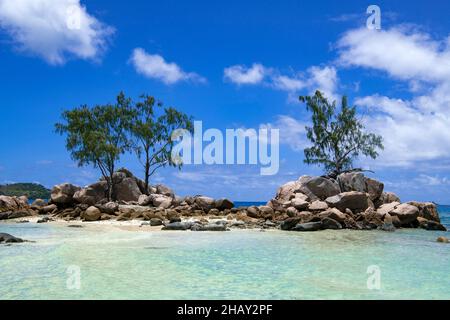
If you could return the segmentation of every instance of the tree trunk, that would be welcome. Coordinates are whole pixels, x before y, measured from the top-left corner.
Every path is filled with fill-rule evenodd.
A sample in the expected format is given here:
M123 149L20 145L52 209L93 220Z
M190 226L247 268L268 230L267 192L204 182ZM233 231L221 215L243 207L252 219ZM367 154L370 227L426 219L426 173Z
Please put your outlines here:
M145 194L149 195L149 181L150 165L148 160L146 161L145 170Z
M110 175L108 179L107 178L108 186L108 200L110 201L114 201L114 188L113 173L110 173Z

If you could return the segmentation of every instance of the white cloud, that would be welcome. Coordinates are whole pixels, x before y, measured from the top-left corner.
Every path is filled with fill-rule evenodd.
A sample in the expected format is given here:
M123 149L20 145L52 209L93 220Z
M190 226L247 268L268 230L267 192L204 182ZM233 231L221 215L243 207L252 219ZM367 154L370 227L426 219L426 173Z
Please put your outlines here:
M432 186L437 186L448 185L450 182L446 177L441 178L437 176L431 176L424 174L420 174L415 180L423 185Z
M264 78L270 71L262 65L257 63L253 63L252 67L248 68L246 66L238 65L232 66L224 69L224 78L236 84L240 85L245 84L249 85L250 84L258 84L262 82Z
M274 87L283 91L292 92L297 92L303 89L309 85L305 81L300 79L282 75L278 76L277 76L272 79Z
M303 149L309 145L306 135L306 123L298 120L286 115L279 115L275 122L266 124L260 127L275 129L279 129L280 135L280 144L288 145L292 150L297 151L303 151Z
M411 28L398 27L389 30L377 31L362 29L352 30L344 34L338 42L340 64L349 67L358 67L382 71L395 80L407 82L412 97L408 99L398 99L377 94L356 99L355 105L369 107L369 112L365 120L369 130L378 132L384 139L385 150L373 165L402 166L417 166L421 163L427 162L439 166L444 161L450 159L450 46L447 39L441 40L435 40L429 35Z
M417 31L410 27L399 27L386 30L382 30L376 31L365 28L350 30L341 37L337 44L339 51L339 62L345 66L353 66L362 67L384 71L394 78L405 80L419 80L438 83L443 81L447 81L450 77L450 46L449 39L445 39L441 41L433 40L430 35Z
M337 100L337 96L336 92L338 83L338 80L336 68L327 66L321 67L313 66L315 67L310 67L308 71L311 77L309 83L309 87L314 91L318 89L324 93L326 97L328 97L332 100Z
M141 48L134 49L130 60L137 72L149 78L155 79L159 80L168 85L174 84L181 81L190 81L204 83L206 79L193 72L185 72L175 63L166 62L162 56L155 54L150 54Z
M68 58L76 58L90 60L97 60L107 47L108 40L115 30L104 24L88 13L86 7L80 4L80 0L0 0L0 28L6 31L11 37L18 50L27 53L39 56L49 63L55 65L64 64Z
M292 72L289 74L284 74L275 68L271 68L255 63L250 68L245 66L239 65L229 67L224 70L224 78L238 85L260 85L277 90L280 90L288 93L289 101L298 101L298 96L304 89L309 94L313 94L317 90L321 91L332 100L336 100L337 96L336 92L338 85L338 79L336 67L331 66L314 66L307 69L306 72Z

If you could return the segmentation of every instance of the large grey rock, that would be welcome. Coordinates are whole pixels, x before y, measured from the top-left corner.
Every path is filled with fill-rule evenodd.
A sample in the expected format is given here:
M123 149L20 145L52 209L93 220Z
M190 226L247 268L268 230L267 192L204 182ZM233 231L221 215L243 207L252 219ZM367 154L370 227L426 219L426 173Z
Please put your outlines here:
M299 192L300 190L301 185L300 185L299 181L292 181L285 184L278 189L277 193L275 198L279 201L283 202L288 201L295 197L296 192Z
M89 205L91 206L96 204L107 198L107 189L108 187L106 181L100 181L90 185L76 192L73 197L76 202L83 204Z
M419 217L422 217L428 220L433 221L440 223L440 218L435 204L430 202L420 202L412 201L407 203L418 208L419 210Z
M369 198L373 201L375 201L380 198L383 192L384 188L384 184L374 179L368 178L366 178L367 193L369 194Z
M232 209L234 207L234 203L233 202L229 200L224 198L225 199L219 199L215 201L215 208L221 211L228 209Z
M353 191L341 193L335 196L327 198L326 202L330 207L334 207L344 212L348 208L354 212L358 212L365 211L369 206L369 199L366 193L360 192Z
M382 205L377 209L377 213L382 216L387 214L396 208L396 207L401 204L398 202L393 202L391 203L387 203Z
M401 203L399 202L401 202L399 197L395 194L391 192L383 192L379 198L374 202L376 207L380 207L381 205L390 203L395 202Z
M164 185L161 184L156 186L156 192L157 194L161 194L170 197L174 198L174 193L172 189Z
M290 230L296 226L301 220L301 217L292 217L285 220L280 224L280 228L283 230Z
M363 173L359 172L349 172L340 174L337 179L341 190L341 192L346 192L355 191L369 194L369 198L373 201L377 200L382 196L384 188L384 184L374 179L365 177Z
M115 193L115 196L118 201L127 201L125 202L133 201L137 201L142 193L134 177L126 177L119 183L115 185L114 189Z
M153 202L153 198L151 196L144 194L143 194L139 196L138 200L138 204L142 206L147 206Z
M321 220L322 224L322 229L327 229L338 230L343 228L341 224L337 221L329 217L326 217Z
M309 203L308 209L311 211L320 211L328 209L328 204L326 202L317 200L315 201L313 201L310 205Z
M296 197L292 199L290 205L296 209L298 210L302 210L308 208L309 204L309 202L301 198L298 198Z
M119 209L119 205L115 202L107 202L106 204L96 205L97 208L103 213L110 215L114 215Z
M153 205L156 207L167 209L168 208L172 205L172 198L161 194L153 194L152 196L151 194Z
M295 231L317 231L322 229L322 223L321 221L319 222L310 222L306 223L298 224L293 228L290 230Z
M336 195L340 193L340 189L338 183L334 180L329 178L321 177L316 177L302 176L299 181L301 186L300 187L301 192L306 195L312 200L316 200L318 199L323 200L329 197Z
M366 179L366 177L360 172L350 172L346 173L343 173L339 175L337 179L341 190L343 192L348 192L352 191L363 192L363 193L367 192Z
M56 204L61 205L72 205L74 202L74 194L81 189L80 187L73 185L69 183L64 183L59 185L55 185L52 189L51 194L51 201Z
M390 215L398 217L402 225L410 224L411 223L415 221L419 215L419 209L415 206L405 203L398 205L395 209L389 212Z
M274 210L271 207L267 206L260 206L258 207L260 215L264 217L265 216L269 215L270 216L274 214Z
M99 220L102 215L101 211L96 207L92 206L91 206L82 214L82 218L86 221L95 221Z
M13 197L8 196L0 195L0 212L11 211L13 211L19 209L19 204L17 200Z
M195 198L195 204L197 204L197 206L207 212L213 208L215 207L215 200L212 198L204 196L199 196Z
M330 218L340 223L344 223L347 217L345 213L342 212L336 208L333 208L329 209L318 214L320 215L317 215L321 218L329 217Z

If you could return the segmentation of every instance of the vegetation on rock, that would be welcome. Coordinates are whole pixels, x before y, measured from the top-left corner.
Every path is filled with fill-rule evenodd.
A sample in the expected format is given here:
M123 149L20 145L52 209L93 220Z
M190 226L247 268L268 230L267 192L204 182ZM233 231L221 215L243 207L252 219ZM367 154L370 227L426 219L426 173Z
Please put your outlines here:
M0 195L11 196L26 196L30 199L50 199L50 190L39 184L33 183L15 183L13 184L0 185Z

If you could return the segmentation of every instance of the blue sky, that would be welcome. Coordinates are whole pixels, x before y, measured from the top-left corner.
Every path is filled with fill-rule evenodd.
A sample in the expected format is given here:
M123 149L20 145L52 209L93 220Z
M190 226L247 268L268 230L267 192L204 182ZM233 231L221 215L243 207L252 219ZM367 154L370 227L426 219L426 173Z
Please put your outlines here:
M49 187L67 180L82 185L96 181L100 174L90 167L78 168L65 150L63 138L52 131L62 110L85 104L90 105L111 102L120 90L133 97L146 92L202 121L205 128L257 128L267 126L280 129L280 172L274 176L260 176L258 166L210 165L185 166L182 170L163 169L154 177L153 182L167 184L180 194L204 194L216 197L226 196L236 200L269 200L279 185L305 174L321 174L321 168L303 165L303 149L306 145L304 127L309 122L305 107L297 102L297 96L320 89L336 99L345 93L357 105L369 129L384 136L386 148L377 161L362 159L357 165L374 170L373 176L385 182L387 190L396 192L404 200L431 200L442 203L450 203L450 37L449 2L443 1L381 1L370 3L358 1L204 1L106 1L48 0L28 1L0 0L0 133L1 137L0 182L39 182ZM381 9L382 30L366 29L366 9L369 4L377 4ZM80 24L77 30L67 28L68 7L81 9ZM139 163L127 154L120 163L142 176Z

